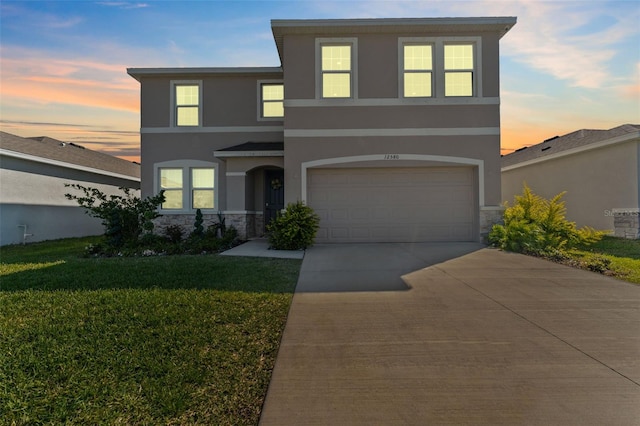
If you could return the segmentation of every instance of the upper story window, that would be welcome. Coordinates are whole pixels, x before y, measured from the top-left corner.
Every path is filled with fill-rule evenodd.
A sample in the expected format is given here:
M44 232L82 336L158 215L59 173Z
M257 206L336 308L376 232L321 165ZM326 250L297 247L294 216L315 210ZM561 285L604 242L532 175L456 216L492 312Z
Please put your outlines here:
M449 97L454 96L474 96L474 44L444 44L444 67L445 89L445 96Z
M431 97L433 82L432 76L433 64L433 46L430 44L412 44L403 45L403 97Z
M342 99L357 98L357 86L356 82L357 72L357 64L355 58L357 58L357 38L318 38L316 41L316 99Z
M201 104L202 94L200 81L174 81L172 84L172 102L173 106L172 113L172 122L174 126L201 126Z
M482 97L481 77L482 67L482 52L481 37L474 36L468 37L451 36L453 37L402 37L398 39L399 58L398 67L399 71L398 90L402 98L423 98Z
M260 118L280 118L284 117L284 87L282 83L260 83L260 96L261 102L260 111L261 109Z
M344 45L321 45L322 93L322 98L350 98L352 94L351 89L351 75L352 71L351 60L351 45L348 44Z

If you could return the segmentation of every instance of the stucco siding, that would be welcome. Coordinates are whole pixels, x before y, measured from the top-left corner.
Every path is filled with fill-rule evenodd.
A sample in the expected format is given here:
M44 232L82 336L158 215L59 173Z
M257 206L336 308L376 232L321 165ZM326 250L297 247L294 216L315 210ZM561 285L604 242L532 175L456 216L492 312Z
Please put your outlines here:
M337 106L296 107L287 109L288 123L287 130L296 129L346 129L350 128L359 129L392 129L415 128L433 129L444 128L470 128L499 129L499 105L412 105L390 106Z
M452 136L450 137L364 137L342 138L285 138L285 202L293 202L300 199L302 191L301 182L301 163L310 161L367 154L416 154L447 157L448 156L460 157L482 161L484 169L484 205L500 205L500 167L499 156L490 154L499 150L499 136ZM443 166L442 162L436 162L392 160L393 161L377 161L373 163L352 164L348 167L418 167Z
M141 134L141 155L143 159L141 171L142 188L141 188L143 197L154 195L154 165L157 163L176 160L197 160L210 162L218 164L218 183L220 208L226 209L226 192L225 188L226 182L227 161L214 157L214 151L248 142L276 142L284 140L282 131L251 132L225 132L207 133L203 132L183 133Z
M0 245L17 244L42 241L56 239L78 237L103 234L104 229L99 219L91 217L84 213L84 209L78 207L64 206L9 204L1 203L0 208L0 216L2 217L0 233ZM23 239L24 229L17 225L26 225L29 236Z
M12 244L91 235L103 234L102 222L85 214L85 210L74 201L66 198L65 193L83 194L79 191L64 185L74 183L97 189L108 195L116 194L121 195L120 186L132 187L134 196L140 193L135 188L140 184L133 180L126 180L63 167L11 158L3 157L0 172L0 245ZM27 233L34 234L23 239L24 229L18 225L27 225Z
M514 196L521 193L524 181L536 193L545 198L549 198L563 191L567 192L564 199L567 209L567 218L580 226L586 225L599 229L614 230L612 210L618 208L639 208L639 169L640 159L638 155L640 144L636 142L628 142L582 152L529 165L508 170L502 172L502 199L512 204Z

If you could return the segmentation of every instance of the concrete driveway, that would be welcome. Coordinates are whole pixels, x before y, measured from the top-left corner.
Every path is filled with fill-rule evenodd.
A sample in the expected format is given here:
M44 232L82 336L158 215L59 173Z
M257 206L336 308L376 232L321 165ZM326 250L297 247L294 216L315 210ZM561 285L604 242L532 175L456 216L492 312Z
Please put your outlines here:
M526 256L489 249L474 243L462 244L385 244L319 245L307 250L262 415L260 425L501 425L640 425L640 286Z

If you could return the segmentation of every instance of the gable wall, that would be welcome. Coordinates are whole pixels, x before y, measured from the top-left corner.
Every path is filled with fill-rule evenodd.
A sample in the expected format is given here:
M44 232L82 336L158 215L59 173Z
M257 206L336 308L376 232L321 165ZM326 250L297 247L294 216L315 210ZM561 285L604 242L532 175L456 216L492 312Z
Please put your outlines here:
M522 193L523 182L526 182L533 192L545 198L550 198L564 191L568 193L563 197L567 210L567 219L575 221L578 226L590 226L597 229L614 230L614 219L611 213L613 209L639 208L640 168L640 142L632 141L550 160L502 172L502 198L513 206L514 196Z

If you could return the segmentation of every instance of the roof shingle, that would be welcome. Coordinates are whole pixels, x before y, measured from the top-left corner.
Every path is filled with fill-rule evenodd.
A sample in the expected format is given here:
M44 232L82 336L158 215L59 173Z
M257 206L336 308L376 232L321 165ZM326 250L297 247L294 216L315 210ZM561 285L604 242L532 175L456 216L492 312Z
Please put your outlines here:
M0 148L6 150L38 157L49 160L53 160L122 175L130 176L136 178L140 178L140 165L106 154L88 149L72 143L63 142L52 138L46 137L24 138L4 132L0 132Z
M625 124L608 130L603 130L581 129L565 135L548 139L538 144L519 149L502 157L501 164L503 168L524 162L533 160L565 151L581 147L626 135L638 134L640 131L640 125L629 124Z

